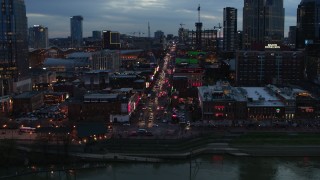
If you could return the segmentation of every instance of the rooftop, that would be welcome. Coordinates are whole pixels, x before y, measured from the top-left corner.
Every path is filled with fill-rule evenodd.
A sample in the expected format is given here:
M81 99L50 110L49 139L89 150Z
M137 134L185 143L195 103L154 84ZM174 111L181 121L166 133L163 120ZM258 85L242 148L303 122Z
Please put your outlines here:
M243 89L248 100L248 107L253 106L275 106L279 107L280 106L284 106L283 102L274 94L269 92L266 87L240 87Z
M87 102L105 102L110 100L114 100L118 98L118 94L101 94L95 93L97 94L85 94L84 97L84 101Z
M85 72L85 74L92 74L105 73L110 73L113 71L109 70L92 70L88 72Z
M70 59L75 58L88 58L92 56L92 53L88 52L74 52L76 53L72 53L68 55L67 54L67 58L72 58Z
M39 94L41 94L41 92L35 91L27 91L29 92L25 92L14 97L14 99L23 99L30 98Z
M244 101L246 100L242 93L238 91L238 89L233 87L227 82L217 82L217 84L212 86L206 86L198 87L198 90L202 100L208 101L223 100L231 100Z

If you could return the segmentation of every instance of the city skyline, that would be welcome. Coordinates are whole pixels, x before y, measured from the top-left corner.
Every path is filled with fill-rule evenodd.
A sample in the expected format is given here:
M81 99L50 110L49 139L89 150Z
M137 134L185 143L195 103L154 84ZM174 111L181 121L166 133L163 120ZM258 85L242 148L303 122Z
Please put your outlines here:
M150 22L151 34L157 30L161 30L166 34L172 34L177 35L181 23L185 24L184 27L190 29L195 29L194 24L198 19L197 7L199 3L201 7L201 20L203 23L203 29L211 29L219 23L222 24L223 20L223 7L233 7L238 9L238 30L242 30L243 0L232 0L225 2L208 2L204 0L196 0L198 1L186 0L171 1L165 0L139 0L134 2L126 0L117 1L115 0L106 1L102 0L89 1L77 0L63 1L59 0L52 2L48 0L41 1L29 0L24 3L26 3L28 22L29 27L37 24L47 26L49 30L49 38L64 37L70 36L70 32L69 17L76 15L80 15L84 17L83 26L83 37L87 37L92 35L92 31L97 30L107 30L118 31L123 34L133 35L133 32L139 33L143 36L148 37L148 22ZM293 0L284 0L285 16L285 31L284 36L287 38L289 26L296 26L296 14L298 5L301 1ZM74 8L77 2L77 8Z

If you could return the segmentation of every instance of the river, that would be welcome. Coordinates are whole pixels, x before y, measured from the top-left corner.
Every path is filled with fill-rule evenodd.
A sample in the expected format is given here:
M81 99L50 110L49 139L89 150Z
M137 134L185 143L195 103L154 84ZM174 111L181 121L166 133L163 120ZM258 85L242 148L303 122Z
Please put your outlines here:
M74 171L60 172L41 173L19 177L11 178L12 179L34 180L39 179L62 179L95 180L165 180L186 180L190 179L195 180L211 180L215 179L220 180L274 180L320 180L320 157L237 157L225 155L203 155L189 161L188 160L165 163L158 163L154 164L146 163L120 163L116 162L95 164L97 163L87 164L83 165L84 169ZM90 168L88 167L101 166L98 168Z

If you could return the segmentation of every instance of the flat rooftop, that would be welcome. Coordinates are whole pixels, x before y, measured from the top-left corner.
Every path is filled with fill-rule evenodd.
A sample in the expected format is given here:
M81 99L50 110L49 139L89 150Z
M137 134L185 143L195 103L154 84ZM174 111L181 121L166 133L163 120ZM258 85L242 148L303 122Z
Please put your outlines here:
M94 94L88 94L84 95L84 101L87 102L100 101L104 101L117 99L118 95L119 94L100 94L96 93Z
M270 106L281 107L285 106L281 101L275 94L271 93L264 87L240 87L244 90L245 90L248 102L247 103L248 107L257 106Z
M23 99L30 98L39 94L41 94L41 92L35 91L27 91L29 92L25 92L14 97L14 99Z

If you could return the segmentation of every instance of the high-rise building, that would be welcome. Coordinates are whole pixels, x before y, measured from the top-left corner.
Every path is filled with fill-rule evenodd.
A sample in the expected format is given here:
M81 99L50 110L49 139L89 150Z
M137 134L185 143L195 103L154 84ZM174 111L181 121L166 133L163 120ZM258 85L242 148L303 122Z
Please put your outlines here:
M32 48L36 49L43 48L47 48L49 44L48 37L48 28L40 25L34 25L34 26L29 28L29 47Z
M236 49L238 50L242 50L243 44L243 31L237 31L236 40Z
M101 38L101 31L92 31L92 38L96 40L100 40Z
M243 15L243 33L244 37L243 38L244 48L249 49L255 49L258 47L263 47L267 44L276 44L280 45L282 43L284 36L284 13L285 11L283 7L283 0L244 0Z
M320 36L320 13L319 15L320 7L320 0L301 0L300 4L298 5L297 14L297 38L296 47L299 48L303 48L308 44L312 44L316 42L319 42Z
M78 48L82 46L83 40L83 28L82 24L83 18L82 16L74 16L70 17L71 35L71 43L73 48Z
M121 46L120 39L120 34L121 33L112 31L106 30L108 31L103 31L102 34L102 43L103 49L118 50L119 50Z
M276 84L283 85L296 84L300 83L303 79L304 67L304 61L305 59L303 51L281 51L279 46L275 47L271 45L270 49L266 49L265 51L236 51L236 84L246 86L263 86L269 84Z
M182 27L181 28L180 27L178 31L179 41L181 43L185 43L188 39L188 34L189 30Z
M162 40L160 39L164 38L164 32L160 30L156 30L158 31L154 32L154 38L157 40Z
M237 30L237 9L232 7L225 7L223 13L223 50L226 51L234 51L236 48Z
M26 90L22 87L24 83L20 81L25 80L28 75L29 66L28 59L28 45L27 40L28 36L27 31L28 31L27 24L26 9L25 5L24 0L1 0L0 26L0 89L0 95L4 95L9 94L17 90Z
M288 37L288 41L289 45L295 47L296 43L296 28L297 30L296 26L290 26L289 28Z

